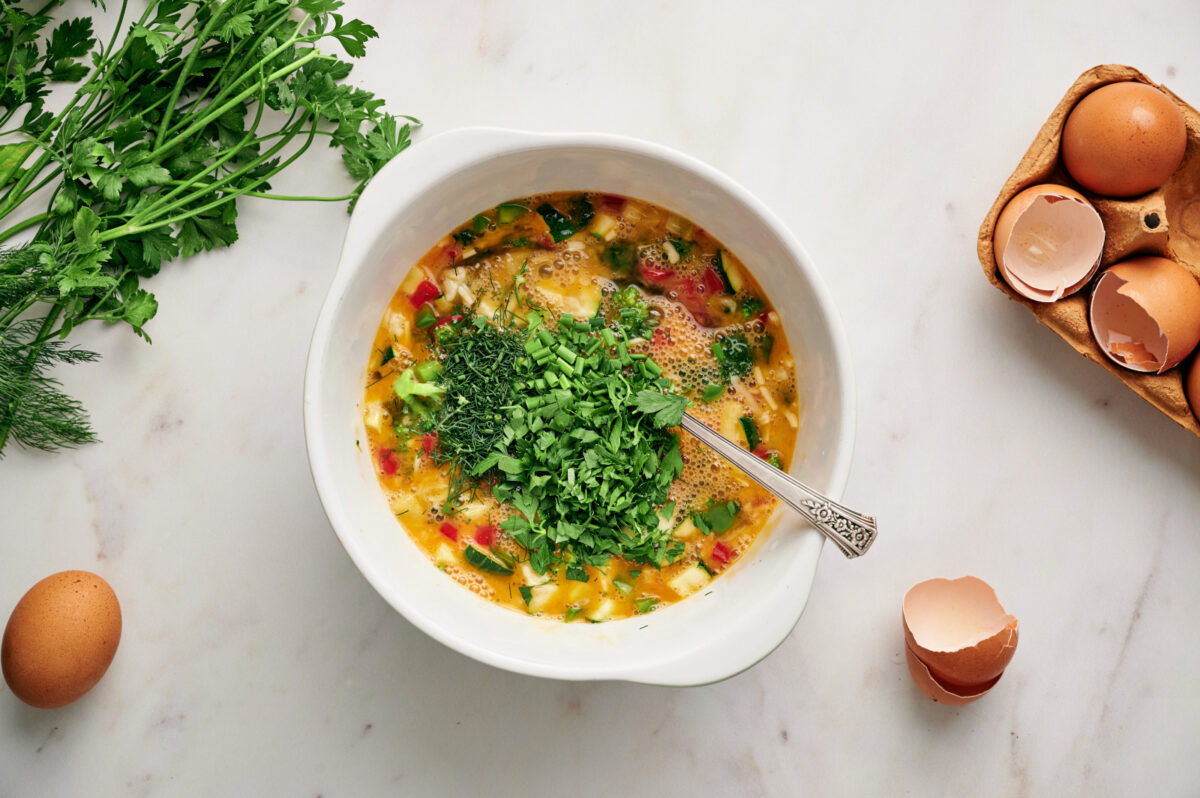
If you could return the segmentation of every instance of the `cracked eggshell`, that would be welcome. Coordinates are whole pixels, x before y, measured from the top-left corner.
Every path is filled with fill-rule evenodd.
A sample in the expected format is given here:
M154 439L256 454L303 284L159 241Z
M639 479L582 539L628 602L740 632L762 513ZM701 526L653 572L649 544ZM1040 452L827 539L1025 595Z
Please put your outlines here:
M999 680L998 676L981 685L969 687L960 687L943 683L936 678L907 644L905 648L906 658L910 674L918 688L928 697L939 703L952 706L964 705L977 700L989 691Z
M1018 623L1016 618L1006 612L989 584L974 576L965 576L958 579L932 579L917 583L905 595L902 611L906 645L938 682L956 689L963 695L978 695L1000 676L1011 660L1018 640Z
M1134 371L1160 374L1179 364L1200 342L1200 285L1187 269L1170 259L1156 256L1139 256L1119 262L1102 273L1093 291L1089 309L1089 323L1098 346L1111 361Z
M1089 281L1099 267L1105 240L1105 228L1099 213L1084 196L1072 188L1055 184L1042 184L1028 187L1013 197L998 216L993 235L993 246L997 267L1005 281L1019 294L1034 301L1048 303L1077 292Z

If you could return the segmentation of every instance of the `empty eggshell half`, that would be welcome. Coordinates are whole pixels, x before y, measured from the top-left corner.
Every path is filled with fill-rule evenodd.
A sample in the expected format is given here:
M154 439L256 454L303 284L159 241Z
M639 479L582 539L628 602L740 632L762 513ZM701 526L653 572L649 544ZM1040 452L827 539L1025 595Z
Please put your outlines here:
M1128 259L1112 266L1102 273L1093 291L1089 311L1089 320L1094 338L1102 351L1115 363L1135 371L1161 373L1179 364L1200 342L1200 285L1187 269L1170 259L1154 256L1141 256Z
M993 235L993 247L999 272L1017 293L1036 302L1052 302L1079 291L1098 270L1105 240L1105 229L1099 213L1083 195L1069 187L1053 184L1042 184L1029 187L1014 196L998 216Z
M906 593L903 604L903 619L906 645L937 681L963 695L979 695L998 678L1012 659L1018 639L1018 623L1016 618L1006 612L989 584L973 575L956 579L931 579L916 584Z
M937 679L917 656L910 647L905 645L906 658L910 674L918 688L928 697L939 703L954 706L967 704L979 699L991 689L999 680L999 676L981 685L970 687L960 687L943 683Z

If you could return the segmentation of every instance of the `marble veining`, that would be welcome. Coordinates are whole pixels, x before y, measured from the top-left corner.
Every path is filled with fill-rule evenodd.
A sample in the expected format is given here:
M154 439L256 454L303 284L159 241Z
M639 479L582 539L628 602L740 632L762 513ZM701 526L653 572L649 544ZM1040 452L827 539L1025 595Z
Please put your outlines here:
M327 524L306 467L299 397L308 340L347 225L344 207L328 204L241 207L242 238L234 248L168 266L151 284L163 305L149 347L121 329L81 328L74 339L105 357L63 377L91 409L104 443L54 457L12 449L0 464L0 610L6 613L37 579L66 567L95 569L114 585L126 614L123 640L110 672L90 695L63 710L35 711L0 689L0 798L71 795L502 796L563 791L578 795L983 795L1200 795L1200 637L1193 632L1200 598L1200 443L1082 358L986 283L975 257L975 233L1001 185L1066 87L1083 71L1103 61L1127 62L1200 104L1199 6L1178 0L1143 8L1089 2L968 4L637 2L547 4L526 0L427 3L350 0L347 14L368 19L381 34L351 77L427 123L417 138L467 124L618 132L673 145L724 170L761 198L806 244L839 307L857 372L859 413L856 457L844 502L878 517L881 535L867 556L851 561L826 550L806 613L788 639L760 665L717 685L675 690L620 683L556 683L494 670L442 647L393 611L354 568ZM954 709L931 704L909 682L903 650L899 601L915 580L970 573L986 578L1022 624L1017 656L995 689L977 704ZM332 151L314 147L303 171L278 180L279 191L342 193L348 184Z

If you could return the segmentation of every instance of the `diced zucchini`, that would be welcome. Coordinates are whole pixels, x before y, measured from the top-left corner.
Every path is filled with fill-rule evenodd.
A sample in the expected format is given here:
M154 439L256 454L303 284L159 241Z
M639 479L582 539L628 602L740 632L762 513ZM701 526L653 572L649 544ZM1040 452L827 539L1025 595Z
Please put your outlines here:
M663 249L669 263L674 265L680 263L680 254L670 240L668 240L663 242Z
M498 308L495 302L490 298L485 297L480 299L476 309L476 315L488 319L493 319Z
M740 416L739 421L743 435L747 443L748 449L752 451L756 448L760 440L759 430L754 419L748 416Z
M512 570L503 564L485 554L471 545L468 545L464 552L464 556L468 563L482 571L495 574L512 575Z
M419 284L424 281L430 279L428 274L421 268L415 268L410 270L400 285L400 291L407 295L411 295L416 289Z
M422 512L420 504L416 496L406 491L397 491L389 497L389 506L393 513L398 516L402 516L411 514L416 516Z
M381 403L373 402L367 408L364 414L364 424L369 428L378 431L383 428L385 411Z
M611 599L605 599L595 608L588 610L585 617L592 622L601 622L609 620L611 617L615 602Z
M530 613L537 613L542 611L545 606L558 590L558 587L554 584L543 584L531 586L531 597L528 603L527 608Z
M602 293L600 287L593 284L581 285L574 287L570 295L564 294L556 289L553 282L549 280L542 280L535 286L544 297L547 303L558 309L563 313L570 313L576 319L587 319L596 315L602 300Z
M569 218L547 202L537 208L537 212L541 215L547 226L553 241L557 243L571 237L578 231L578 226Z
M497 221L502 224L507 224L512 222L529 212L528 208L518 203L505 203L497 206Z
M683 521L674 531L673 536L680 540L689 540L693 538L698 534L698 530L690 518Z
M668 582L670 587L681 596L688 596L698 591L707 585L711 580L711 576L703 566L697 564L692 567L686 568Z
M635 599L635 609L638 614L644 614L653 610L661 601L657 596L650 595L641 597Z
M435 553L434 560L436 565L442 568L450 567L456 564L457 560L454 550L450 547L448 543L443 542L439 546Z
M736 278L737 282L734 282L734 275L736 271L728 261L725 251L720 249L716 251L715 267L727 294L736 294L740 287L742 282L741 275L737 274Z
M609 232L613 231L618 223L616 218L608 214L601 212L594 217L591 232L598 237L603 239L607 236Z
M740 418L744 412L743 408L736 402L729 402L723 407L718 431L726 437L734 440L742 434Z

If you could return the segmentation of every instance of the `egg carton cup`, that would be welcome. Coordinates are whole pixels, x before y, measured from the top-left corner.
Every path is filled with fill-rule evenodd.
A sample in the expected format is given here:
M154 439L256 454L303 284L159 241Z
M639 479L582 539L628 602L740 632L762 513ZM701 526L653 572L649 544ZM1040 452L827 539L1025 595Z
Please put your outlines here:
M1195 352L1178 366L1161 374L1139 373L1114 364L1098 346L1089 327L1088 306L1096 280L1106 267L1135 255L1155 255L1175 260L1200 280L1200 114L1164 86L1154 83L1138 70L1124 65L1099 65L1083 73L1066 92L1003 187L982 224L978 235L977 252L985 274L991 283L1013 300L1027 307L1042 324L1050 328L1086 358L1108 370L1140 396L1195 435L1200 436L1200 425L1187 403L1184 386ZM1064 121L1077 102L1100 85L1127 81L1141 82L1161 90L1177 104L1183 114L1187 130L1187 146L1182 163L1163 186L1143 196L1127 199L1104 197L1085 190L1069 175L1059 156ZM1088 198L1102 218L1106 233L1100 268L1086 286L1077 293L1049 304L1032 301L1015 292L999 273L993 249L993 233L1001 211L1015 195L1026 188L1045 182L1073 187Z

